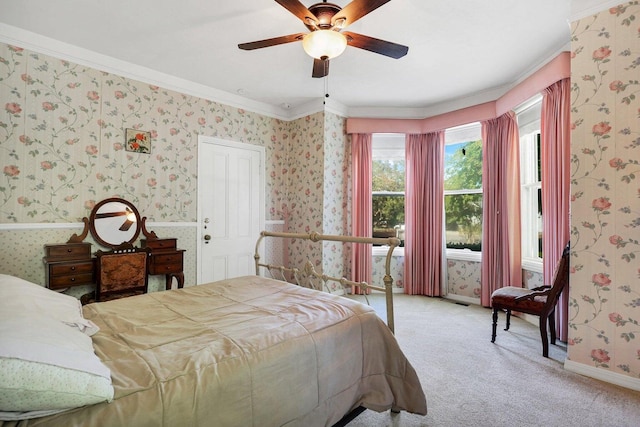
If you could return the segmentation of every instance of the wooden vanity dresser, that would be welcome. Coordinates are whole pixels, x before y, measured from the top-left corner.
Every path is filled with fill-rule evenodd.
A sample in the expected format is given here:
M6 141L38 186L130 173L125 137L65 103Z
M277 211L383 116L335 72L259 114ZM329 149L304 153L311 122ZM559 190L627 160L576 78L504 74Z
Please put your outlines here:
M140 240L140 247L149 247L148 275L165 275L165 290L171 289L175 277L178 289L184 287L184 249L177 249L177 238L158 238L155 232L147 230L145 225L146 217L141 217L134 205L124 199L113 198L100 201L93 209L89 218L83 218L84 228L80 235L75 234L65 243L44 245L45 254L44 259L46 287L61 291L71 287L91 284L95 284L97 267L92 244L84 241L90 232L92 236L99 245L112 249L123 243L133 244L141 233L146 237Z

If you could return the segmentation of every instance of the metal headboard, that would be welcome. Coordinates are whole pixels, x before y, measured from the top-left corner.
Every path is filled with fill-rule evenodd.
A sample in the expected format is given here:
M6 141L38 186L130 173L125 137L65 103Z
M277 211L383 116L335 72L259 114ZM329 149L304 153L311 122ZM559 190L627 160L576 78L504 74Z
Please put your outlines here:
M256 275L260 275L260 267L265 268L273 277L284 281L288 281L286 274L290 274L290 276L298 285L323 290L327 289L326 285L328 281L338 282L342 287L353 286L359 286L365 290L369 289L384 292L386 305L387 319L387 325L393 333L394 331L393 296L393 280L390 270L391 258L395 247L399 246L400 240L396 238L375 238L337 235L324 235L314 232L308 234L298 233L272 232L262 231L256 243L254 256L256 269ZM377 286L364 282L357 282L341 277L333 277L316 272L312 263L308 260L302 270L298 268L261 263L259 250L261 242L266 237L286 238L308 240L312 242L332 241L336 242L349 243L375 244L388 246L385 265L384 286ZM321 286L317 285L314 280L321 280ZM309 281L305 284L301 283L305 278ZM368 298L365 291L365 297L368 303ZM274 272L281 276L275 277Z

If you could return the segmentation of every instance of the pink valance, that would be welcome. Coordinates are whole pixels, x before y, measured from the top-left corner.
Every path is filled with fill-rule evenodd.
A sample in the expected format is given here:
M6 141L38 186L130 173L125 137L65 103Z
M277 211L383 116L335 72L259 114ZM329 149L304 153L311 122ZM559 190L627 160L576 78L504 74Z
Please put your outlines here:
M422 119L391 119L369 118L347 118L347 133L388 133L423 134L475 122L487 120L499 117L533 96L543 92L546 88L563 79L569 78L571 74L570 63L570 52L563 52L498 99L494 101L473 106Z

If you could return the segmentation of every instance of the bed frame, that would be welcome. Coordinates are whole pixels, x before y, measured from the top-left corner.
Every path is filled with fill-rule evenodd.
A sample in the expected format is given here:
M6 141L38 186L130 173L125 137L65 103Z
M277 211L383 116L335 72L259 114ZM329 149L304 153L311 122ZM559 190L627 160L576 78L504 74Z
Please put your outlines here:
M330 281L339 283L346 291L349 286L360 286L364 291L365 300L369 303L367 295L369 289L384 292L385 296L387 319L387 326L394 333L393 290L393 278L390 271L390 263L394 248L400 245L400 240L396 238L375 238L337 235L324 235L314 232L308 234L262 231L257 241L254 254L256 275L260 275L262 266L273 278L320 290L328 290L326 284ZM333 277L317 272L309 260L302 269L298 268L260 263L260 248L262 240L267 237L290 239L300 239L315 242L329 241L346 243L375 244L389 246L386 256L384 281L384 286L377 286L364 282L355 282L342 277Z

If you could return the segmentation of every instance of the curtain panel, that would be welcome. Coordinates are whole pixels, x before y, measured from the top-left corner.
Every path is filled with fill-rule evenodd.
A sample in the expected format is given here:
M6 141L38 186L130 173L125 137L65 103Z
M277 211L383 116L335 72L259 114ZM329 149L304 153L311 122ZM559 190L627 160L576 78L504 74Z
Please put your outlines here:
M406 165L405 213L405 253L404 286L405 293L413 295L442 296L442 280L443 240L442 236L443 222L444 155L445 136L444 130L425 134L407 134L405 147Z
M564 248L570 237L570 221L569 217L570 191L570 79L564 79L548 87L543 93L543 98L541 108L541 155L542 187L543 231L543 275L545 284L551 285L554 273ZM562 341L567 341L568 333L568 299L569 290L566 286L561 296L555 313L556 321L557 337Z
M352 176L352 232L354 236L367 237L372 237L372 134L351 134ZM352 281L372 283L372 244L352 244ZM360 287L352 286L352 294L358 294L364 293Z
M483 157L483 225L481 279L481 304L486 307L490 306L491 295L494 290L506 286L522 286L521 245L519 142L519 133L515 114L511 111L495 119L482 121Z

